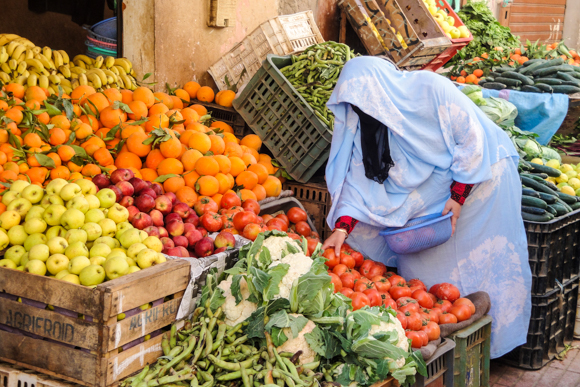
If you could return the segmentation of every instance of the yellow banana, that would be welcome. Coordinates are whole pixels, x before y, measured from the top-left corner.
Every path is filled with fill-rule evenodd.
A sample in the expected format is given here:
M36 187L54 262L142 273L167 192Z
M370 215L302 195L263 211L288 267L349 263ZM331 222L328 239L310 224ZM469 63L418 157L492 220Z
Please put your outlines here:
M12 82L22 85L24 85L27 77L21 76L14 78Z
M130 75L134 78L138 77L137 76L134 70L135 69L131 69Z
M18 63L16 59L10 59L8 62L8 64L9 68L13 71L17 69L18 65Z
M104 72L107 77L108 78L112 78L114 82L108 81L108 84L115 83L118 77L114 72L108 69L103 69L102 71Z
M72 72L70 78L71 80L75 79L79 79L79 74L73 73Z
M0 46L4 46L8 44L11 41L9 40L3 36L0 36Z
M15 42L11 42L6 45L6 51L7 51L9 56L12 56L12 54L16 48L16 47L20 45L19 43Z
M62 79L61 77L61 80L60 85L64 87L67 86L67 87L71 87L71 81L67 79Z
M24 52L22 52L20 56L17 58L16 59L19 63L25 60L26 56L26 53Z
M43 65L45 69L55 70L54 62L53 64L51 60L50 62L43 54L36 54L34 59L38 59Z
M107 84L107 76L104 72L103 70L95 68L87 71L87 78L89 74L95 74L100 78L102 86Z
M42 52L45 57L49 60L53 59L52 58L52 49L47 46L46 46L42 48Z
M44 68L44 66L40 60L36 59L32 58L34 59L26 59L25 62L28 66L31 66L37 69L37 71L41 72Z
M105 58L105 65L109 70L115 63L115 58L110 56L109 56Z
M0 81L1 81L6 84L10 82L10 76L6 73L2 71L0 71Z
M48 76L49 81L53 84L57 84L56 85L60 84L61 80L57 75L52 74Z
M70 61L68 54L63 50L58 50L58 51L61 55L63 59L64 63L64 64L68 64Z
M65 85L61 85L61 86L66 94L70 94L73 90L72 86Z
M0 63L5 63L8 59L9 57L4 46L1 46L0 49Z
M26 71L27 67L27 63L24 61L19 63L17 69L17 73L21 75Z
M0 69L4 72L10 74L12 73L12 71L9 66L8 63L3 63L1 64L0 65Z
M25 38L20 37L16 39L13 40L24 46L27 48L31 48L35 46L31 41Z
M26 50L26 47L24 45L20 44L13 50L13 51L11 55L12 58L17 59L19 58L22 53Z
M129 74L131 70L132 66L130 62L127 60L123 58L116 58L115 61L115 65L119 66L123 68L125 73Z
M87 72L87 70L81 67L74 67L69 71L74 74L83 74Z
M52 95L53 94L57 94L55 89L55 87L50 86L48 87L47 88L48 92ZM57 91L58 89L58 87L56 87Z
M20 37L20 36L16 34L9 34L8 33L0 35L8 40L8 42L9 42L15 39L21 38Z
M26 59L30 59L34 58L34 53L29 47L25 52L25 57Z
M110 69L110 71L111 71L117 75L118 77L122 71L123 72L125 71L121 68L116 66L112 66ZM118 70L121 69L121 72Z
M121 74L120 77L123 81L124 85L126 89L131 89L132 84L131 80L128 75L124 74Z
M71 74L71 70L67 67L63 65L60 65L58 69L61 74L66 78L70 78Z
M58 51L54 50L53 52L52 50L53 61L55 65L56 68L58 68L64 64L64 62L62 56Z
M74 77L71 81L71 86L73 89L79 86L80 84L78 79L74 79Z
M94 60L86 55L82 55L82 54L80 55L76 55L73 59L73 63L74 61L76 65L77 60L81 61L88 65L92 65L94 62Z
M117 77L116 79L116 77L114 78L110 76L107 76L107 84L110 85L114 85L116 82Z
M86 85L88 84L88 80L86 74L79 74L79 83L82 85Z
M73 59L73 63L75 64L75 66L85 69L87 69L87 65L82 61L78 59L74 60Z
M27 78L28 78L28 77L30 74L31 73L27 70L25 70L21 75Z
M41 75L38 80L40 88L48 88L49 86L49 80L47 76L45 75Z
M35 55L38 54L40 54L42 52L42 48L38 46L36 46L31 49Z
M95 88L100 88L102 87L102 83L100 78L99 77L96 73L87 73L87 79L91 81L93 84Z
M38 78L39 77L35 74L30 74L27 80L27 84L29 87L36 86L37 86Z
M100 68L104 61L104 60L103 56L98 56L95 60L93 64L93 67L96 68Z
M125 85L121 76L118 76L117 81L118 89L126 89L129 87L125 87Z

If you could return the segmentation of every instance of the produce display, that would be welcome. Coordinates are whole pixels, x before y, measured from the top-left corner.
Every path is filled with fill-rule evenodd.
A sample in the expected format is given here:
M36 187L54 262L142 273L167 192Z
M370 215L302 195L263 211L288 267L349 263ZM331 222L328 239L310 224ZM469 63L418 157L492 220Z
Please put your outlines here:
M73 89L81 85L87 85L99 90L111 88L135 90L138 86L135 73L129 60L125 58L99 57L93 59L85 55L77 55L71 60L65 50L54 50L48 47L41 48L26 39L14 34L0 34L0 81L5 84L14 83L27 87L38 86L47 90L51 94L57 94L59 85L67 93L71 93Z
M423 0L428 9L430 13L449 39L467 38L471 36L470 32L467 26L461 26L455 27L455 19L447 14L444 9L438 8L436 0Z
M281 211L271 214L266 214L261 217L263 221L269 230L277 230L287 232L290 238L295 239L301 239L301 237L305 237L307 241L309 257L314 252L320 240L318 233L312 231L311 227L307 222L308 215L305 211L298 207L292 207L285 213Z
M357 55L347 45L330 41L322 43L309 47L301 55L292 55L292 64L281 69L281 73L287 78L295 89L306 101L312 108L317 116L332 130L334 122L334 116L326 106L326 104L332 93L344 64Z

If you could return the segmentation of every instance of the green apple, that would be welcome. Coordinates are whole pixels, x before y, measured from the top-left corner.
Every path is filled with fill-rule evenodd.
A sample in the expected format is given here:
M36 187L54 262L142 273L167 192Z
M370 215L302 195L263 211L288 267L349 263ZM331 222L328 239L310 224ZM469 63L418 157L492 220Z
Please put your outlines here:
M85 218L84 213L77 209L72 208L67 210L61 215L60 222L63 227L68 230L73 229L80 228L85 222Z
M41 218L33 218L24 222L24 231L28 234L40 233L44 233L46 231L47 227L47 223Z
M65 237L67 231L63 227L59 225L60 226L54 226L48 229L46 233L46 237L49 239L56 237Z
M449 23L450 26L454 26L455 22L455 20L452 16L448 16L445 18L445 22L446 20L448 24Z
M70 273L78 275L82 270L83 269L91 264L89 258L85 256L78 256L71 259L68 265L68 269L67 269Z
M467 38L471 36L469 29L465 26L459 26L458 28L460 32L460 37L463 38Z
M97 188L95 184L90 180L84 179L79 179L74 182L79 185L81 188L83 195L95 195L97 192Z
M105 216L101 210L97 208L92 208L94 209L88 209L90 210L85 213L85 220L86 222L90 222L97 223L102 220L105 219Z
M102 236L115 237L117 230L117 224L111 219L106 218L97 222L101 228L102 232Z
M112 250L107 244L103 243L98 243L93 245L89 252L89 257L93 257L98 256L105 257L109 255L110 254Z
M21 193L24 189L25 188L29 186L31 184L27 181L21 180L16 180L11 184L10 191L12 192Z
M140 237L142 243L149 235L148 234L148 233L142 230L140 230Z
M19 192L11 191L7 191L2 197L2 203L7 206L13 201L21 197Z
M69 260L65 255L61 254L55 254L50 256L46 262L47 269L52 275L56 275L60 272L68 268Z
M17 198L8 205L7 206L6 210L11 211L16 211L21 217L21 218L25 217L32 206L32 203L28 200L24 198Z
M81 188L78 184L74 183L69 183L62 187L62 188L59 194L64 201L68 201L73 199L76 196L82 194L82 192Z
M136 259L134 258L127 257L125 258L130 267L137 266Z
M82 269L79 275L80 284L86 286L90 286L97 285L103 282L105 278L105 269L99 265L92 264Z
M132 246L132 245L137 243L141 243L140 230L134 228L132 229L127 230L121 235L120 240L122 246L127 249Z
M102 266L106 260L106 258L101 256L94 256L89 259L91 263L92 264L96 265L100 265Z
M85 195L85 199L87 200L89 204L89 208L92 210L93 209L99 209L100 207L100 202L98 198L93 194L88 194L90 195Z
M23 271L38 275L43 276L45 275L47 270L46 266L44 262L39 260L29 260L25 266L25 270Z
M123 231L134 228L134 226L129 222L122 222L118 224L116 224L116 227L117 231Z
M0 229L0 250L3 250L7 248L10 243L9 237L8 236L6 232L2 229Z
M50 255L50 251L48 246L45 244L41 244L33 246L29 252L29 259L32 260L39 260L43 262L46 262Z
M61 237L56 237L49 239L47 242L47 246L49 247L50 253L51 255L56 254L64 254L64 253L66 249L69 245L68 241L65 238Z
M166 262L167 260L166 256L162 253L157 253L158 255L158 260L157 258L156 264L158 264Z
M87 243L86 241L86 245L89 250L93 247L94 243L94 241L88 241Z
M40 218L42 219L45 209L45 208L39 205L35 205L30 208L25 217L24 220L27 221L33 218Z
M151 249L143 249L145 250L141 250L137 256L137 263L140 268L143 269L147 268L156 264L159 258L157 252Z
M117 223L117 224L128 221L129 213L127 209L121 205L117 203L116 203L111 207L110 207L108 212L107 214L107 218L111 219Z
M104 208L109 208L115 204L116 202L116 195L114 191L108 188L105 188L96 193L96 195L100 202L101 207Z
M103 236L94 241L96 242L94 243L95 247L97 244L104 244L108 246L111 250L117 247L117 243L120 243L114 239L114 238L106 236Z
M136 243L132 245L127 249L127 256L131 258L136 258L139 252L144 249L147 249L147 246L145 244L141 243Z
M46 244L48 240L46 236L47 235L45 235L41 233L37 233L33 234L30 234L26 239L23 245L27 251L30 251L33 246L40 244Z
M28 257L28 252L26 252L21 258L20 262L20 266L25 266L29 260Z
M48 208L50 205L55 204L59 204L64 206L64 202L60 196L56 194L52 194L50 195L45 195L40 203L40 205L44 208Z
M4 257L6 259L12 260L17 266L20 265L21 260L22 256L26 253L26 251L23 246L16 245L11 247L5 252Z
M127 274L130 274L141 270L138 266L134 265L136 266L130 266Z
M62 270L55 275L56 280L57 279L61 279L65 276L69 274L70 274L68 270L64 269L66 270Z
M107 260L103 265L106 273L107 278L112 280L124 275L129 271L129 266L125 259L121 257L116 257Z
M9 230L7 234L12 245L23 245L28 235L24 230L24 228L22 225L18 225L13 227Z
M460 38L461 33L460 33L459 29L458 29L454 27L450 27L452 28L448 31L449 33L453 39L457 39Z
M18 212L12 210L8 211L8 210L1 214L0 215L0 227L5 228L3 229L8 230L15 226L19 225L21 218L21 217L18 213Z
M0 268L16 269L18 267L16 263L14 263L14 261L5 258L0 260Z
M114 258L120 257L125 259L126 258L127 258L125 253L120 251L111 251L111 253L105 258L108 260Z
M21 265L22 266L19 266L15 269L23 272L25 271L25 267Z
M102 230L100 226L96 223L92 222L88 222L83 225L82 228L87 233L88 237L88 241L93 241L99 238L102 234Z
M68 282L73 284L80 285L80 281L78 276L74 274L70 274L70 273L61 278L62 281Z
M42 199L44 196L44 189L38 185L32 184L23 189L23 190L20 194L22 198L26 199L32 203L33 204L39 203Z
M69 200L66 204L66 208L69 209L74 208L79 210L85 214L89 209L89 205L88 201L83 197L85 196L77 196Z
M65 249L65 253L64 254L70 259L72 259L78 256L84 256L88 258L89 256L89 251L85 244L82 242L78 241L71 244Z
M65 179L59 178L52 180L47 184L45 191L46 189L46 194L51 195L59 195L63 187L67 185L68 183Z
M153 250L157 252L161 252L163 249L163 245L159 238L155 236L149 236L143 240L143 244L148 248Z
M81 242L85 245L88 239L88 236L85 230L79 229L72 229L67 231L65 238L69 244L69 245L75 242Z
M59 226L62 216L67 210L65 206L61 204L53 204L48 206L44 212L43 217L47 224L51 226Z

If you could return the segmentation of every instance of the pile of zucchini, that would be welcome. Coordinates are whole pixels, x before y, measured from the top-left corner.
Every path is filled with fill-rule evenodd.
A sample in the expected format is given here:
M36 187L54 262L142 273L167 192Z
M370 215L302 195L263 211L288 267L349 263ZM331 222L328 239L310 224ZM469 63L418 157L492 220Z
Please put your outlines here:
M520 160L519 166L520 176L522 183L522 217L525 221L544 222L548 222L555 218L565 215L580 208L580 197L568 195L561 192L555 184L545 180L549 177L559 177L562 171L549 167Z
M484 88L497 90L508 89L517 90L525 92L546 93L556 93L571 94L580 92L580 67L567 64L561 57L552 60L538 59L529 60L517 69L513 67L506 66L498 67L478 83Z

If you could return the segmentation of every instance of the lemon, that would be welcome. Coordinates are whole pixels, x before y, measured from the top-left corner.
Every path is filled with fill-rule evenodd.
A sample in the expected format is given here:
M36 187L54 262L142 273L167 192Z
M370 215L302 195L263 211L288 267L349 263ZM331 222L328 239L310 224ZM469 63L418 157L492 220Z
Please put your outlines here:
M559 161L555 159L550 159L546 164L546 166L557 169L560 169L560 163Z
M544 165L543 160L539 158L535 158L530 161L530 162L535 164Z
M580 188L580 179L574 177L569 179L568 184L570 186L574 189L576 190Z
M557 183L557 187L561 189L562 188L568 186L569 186L568 183L563 182L558 184Z
M556 184L556 181L554 177L549 177L545 179L545 180L554 184Z
M568 186L565 186L561 188L561 191L562 193L570 195L575 196L575 191L572 187Z
M555 179L557 183L564 183L568 182L568 175L567 175L564 173Z
M578 173L576 171L572 170L570 171L565 172L565 173L568 177L569 178L574 178L578 176Z
M560 169L562 172L566 172L574 170L574 168L569 164L562 164L561 168Z

